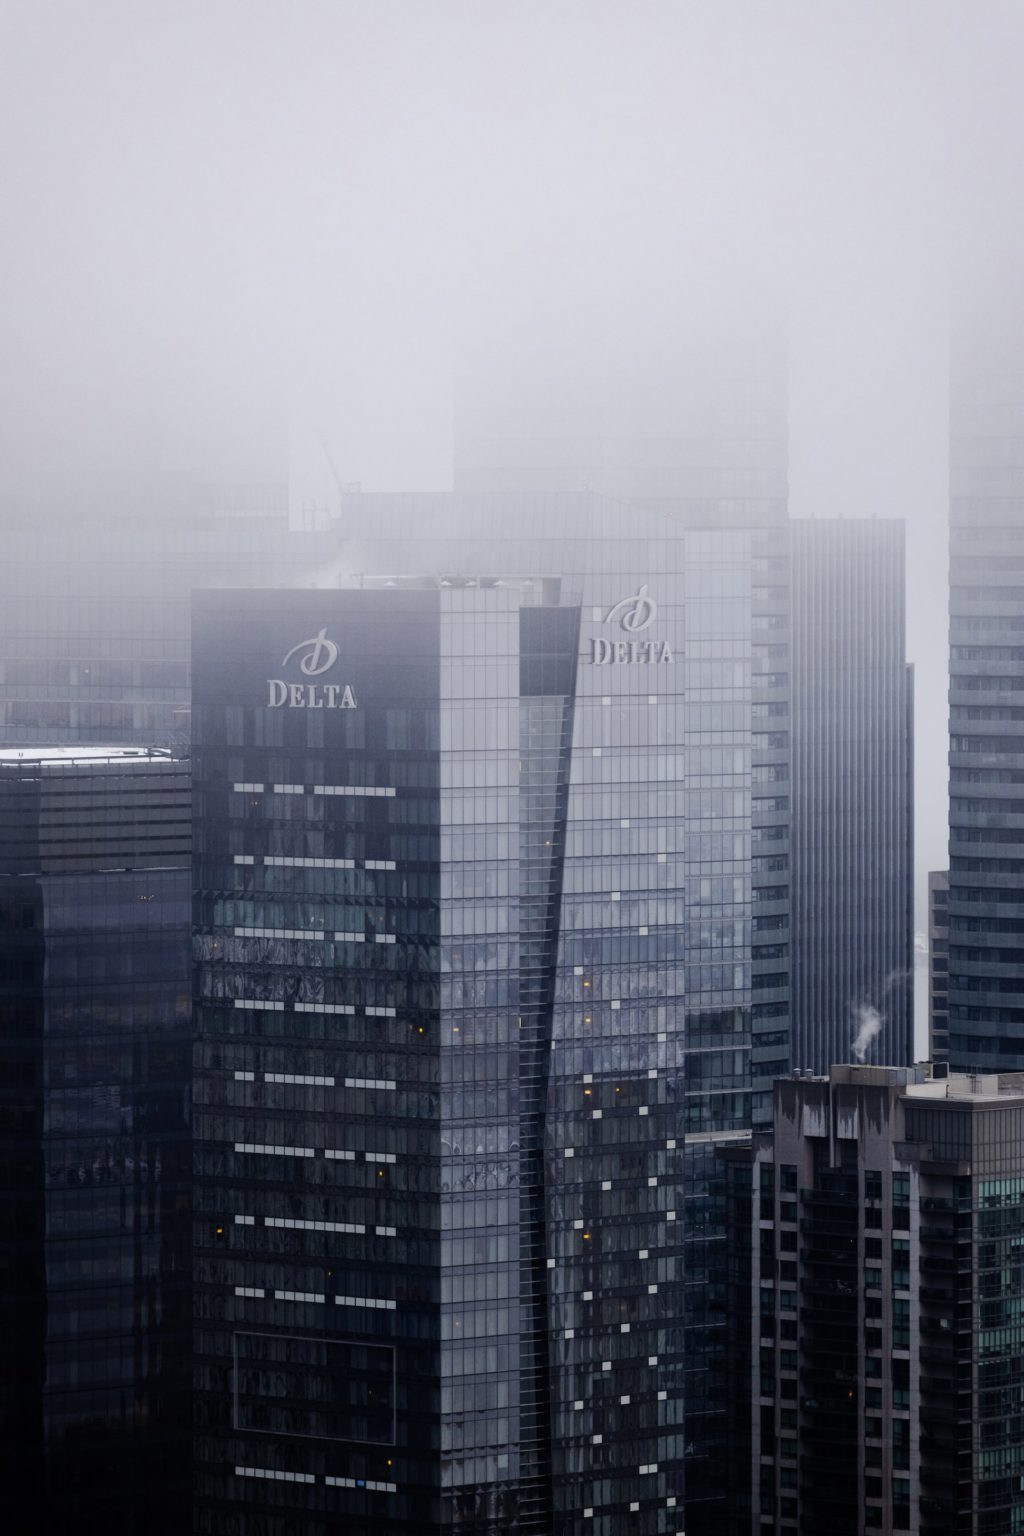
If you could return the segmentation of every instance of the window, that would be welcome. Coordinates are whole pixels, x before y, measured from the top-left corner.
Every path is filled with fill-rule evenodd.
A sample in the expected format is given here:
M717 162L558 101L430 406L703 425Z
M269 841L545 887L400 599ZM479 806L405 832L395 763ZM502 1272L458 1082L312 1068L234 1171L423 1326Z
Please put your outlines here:
M910 1180L909 1173L897 1173L893 1174L892 1180L893 1190L893 1227L898 1228L909 1228Z
M908 1470L910 1465L910 1424L908 1419L894 1418L892 1422L892 1462L894 1470Z
M892 1481L893 1515L893 1528L899 1530L910 1528L910 1482L909 1478L893 1476Z
M905 1290L910 1288L910 1243L908 1238L892 1237L892 1280L894 1288L898 1290Z
M908 1349L910 1344L910 1304L909 1299L896 1297L893 1301L893 1318L892 1341L894 1347Z

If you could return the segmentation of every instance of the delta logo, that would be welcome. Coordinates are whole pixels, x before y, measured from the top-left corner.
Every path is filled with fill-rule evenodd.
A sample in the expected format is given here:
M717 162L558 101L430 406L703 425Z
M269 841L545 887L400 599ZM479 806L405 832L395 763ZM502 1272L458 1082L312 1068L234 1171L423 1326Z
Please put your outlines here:
M325 626L312 638L300 642L288 651L282 660L282 670L294 664L307 681L299 682L276 678L268 679L268 708L330 708L353 709L358 705L350 684L319 680L333 670L339 659L339 646L327 636Z

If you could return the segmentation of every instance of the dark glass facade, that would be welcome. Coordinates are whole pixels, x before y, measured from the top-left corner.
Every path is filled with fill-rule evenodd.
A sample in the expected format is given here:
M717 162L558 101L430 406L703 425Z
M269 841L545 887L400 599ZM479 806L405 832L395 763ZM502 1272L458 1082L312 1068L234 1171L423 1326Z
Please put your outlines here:
M190 804L187 764L164 758L99 752L89 756L0 753L0 1077L3 1231L0 1246L0 1403L3 1453L0 1504L10 1530L159 1532L177 1536L189 1521L190 1153L188 1108L190 1035L188 939Z
M196 1072L199 1529L285 1531L301 1514L304 1532L485 1531L676 1532L682 1511L683 947L678 793L668 772L678 673L674 661L592 665L590 638L622 595L618 585L584 610L558 579L401 580L341 593L222 594L196 607ZM319 631L339 648L331 676L351 686L354 708L268 706L270 680L302 677L283 656ZM316 1357L320 1432L291 1379L240 1371L256 1337L295 1362ZM391 1366L385 1383L340 1414L350 1367L376 1348ZM680 617L668 602L651 622L651 652L675 651Z
M1021 292L1001 282L984 286L1001 297L988 311L961 312L955 325L951 375L950 563L950 723L949 1060L964 1069L1015 1070L1024 1067L1024 969L1020 942L1024 929L1024 701L1024 353L1021 348Z
M826 1074L832 1064L855 1059L852 1047L868 1008L878 1014L878 1033L867 1048L871 1059L904 1065L913 1059L913 693L904 640L904 527L900 521L812 520L792 522L789 529L792 564L792 1049L794 1066Z

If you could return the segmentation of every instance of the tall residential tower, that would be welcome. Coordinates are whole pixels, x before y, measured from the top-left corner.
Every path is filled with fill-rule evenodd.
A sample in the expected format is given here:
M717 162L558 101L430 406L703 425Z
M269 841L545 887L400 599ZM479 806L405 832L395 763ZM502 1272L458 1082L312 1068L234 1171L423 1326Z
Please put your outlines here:
M774 1134L721 1154L728 1171L732 1466L749 1472L730 1481L728 1536L872 1536L876 1532L1010 1536L1024 1517L1019 1468L1024 1451L1024 1421L1017 1411L1022 1377L1019 1318L1024 1287L1016 1259L1024 1217L1024 1077L958 1074L924 1067L836 1066L828 1078L805 1076L776 1083Z

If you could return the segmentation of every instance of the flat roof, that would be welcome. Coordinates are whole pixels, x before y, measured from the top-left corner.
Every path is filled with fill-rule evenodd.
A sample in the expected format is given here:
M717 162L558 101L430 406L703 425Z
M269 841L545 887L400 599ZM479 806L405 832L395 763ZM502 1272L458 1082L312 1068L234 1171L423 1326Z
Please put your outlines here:
M120 746L59 746L45 745L36 747L29 746L22 748L0 748L0 764L56 764L76 762L93 762L135 760L143 762L154 761L177 761L170 749Z

